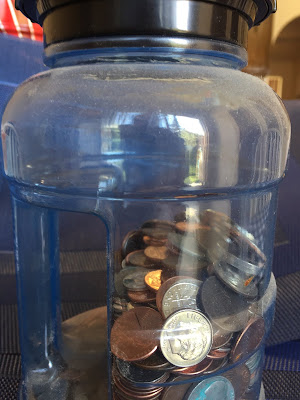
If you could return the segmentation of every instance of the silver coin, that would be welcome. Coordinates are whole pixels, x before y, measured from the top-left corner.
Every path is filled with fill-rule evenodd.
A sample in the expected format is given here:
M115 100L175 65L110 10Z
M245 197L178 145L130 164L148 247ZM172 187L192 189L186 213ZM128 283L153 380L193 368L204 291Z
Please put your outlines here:
M210 378L203 381L198 384L191 389L185 398L187 400L235 400L235 394L233 386L229 380L221 376Z
M211 276L203 283L201 291L201 302L203 309L213 323L220 327L222 329L228 332L238 332L245 328L251 316L249 309L251 304L246 297L241 296L228 288L215 276Z
M146 274L150 271L145 272L145 271L136 271L124 277L123 282L124 287L129 290L134 291L141 291L148 288L147 287L145 282L145 278Z
M126 296L127 291L123 284L123 280L128 276L137 272L144 273L146 274L149 273L149 269L138 267L133 267L129 266L125 268L124 268L119 272L116 274L115 279L114 286L115 284L115 291L118 296L122 298L122 297Z
M238 293L242 295L250 298L254 298L258 296L258 291L257 280L255 276L246 274L243 272L238 270L225 262L221 262L215 264L213 268L217 276L228 286L233 290Z
M202 282L198 280L194 279L182 279L172 285L166 292L163 297L162 304L162 312L165 319L174 312L183 309L198 309L197 302L198 295Z
M173 232L172 232L168 235L168 239L171 244L180 252L182 252L197 259L201 260L206 258L206 255L204 249L200 247L199 243L197 239L197 235L193 233L180 234Z
M209 321L205 315L198 311L185 309L176 312L167 319L162 329L160 337L160 342L161 350L164 356L170 363L179 367L188 367L193 366L201 362L207 355L211 349L212 339L212 327Z

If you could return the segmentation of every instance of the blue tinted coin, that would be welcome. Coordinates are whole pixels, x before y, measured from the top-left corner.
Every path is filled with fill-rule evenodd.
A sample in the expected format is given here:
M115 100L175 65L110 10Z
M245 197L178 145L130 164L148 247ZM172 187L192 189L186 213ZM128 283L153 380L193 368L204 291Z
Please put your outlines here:
M233 387L229 380L220 376L218 376L213 378L207 379L201 382L191 389L186 397L186 400L234 400L235 398L234 388Z

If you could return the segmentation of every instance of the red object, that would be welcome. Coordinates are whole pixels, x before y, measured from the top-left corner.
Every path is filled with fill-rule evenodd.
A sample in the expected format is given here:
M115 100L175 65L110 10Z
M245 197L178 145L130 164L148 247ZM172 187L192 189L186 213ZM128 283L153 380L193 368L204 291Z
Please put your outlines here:
M32 40L43 41L43 31L41 27L37 24L32 22L28 19L19 11L15 9L14 4L14 0L0 0L0 34L7 34L19 37L20 38L27 38Z

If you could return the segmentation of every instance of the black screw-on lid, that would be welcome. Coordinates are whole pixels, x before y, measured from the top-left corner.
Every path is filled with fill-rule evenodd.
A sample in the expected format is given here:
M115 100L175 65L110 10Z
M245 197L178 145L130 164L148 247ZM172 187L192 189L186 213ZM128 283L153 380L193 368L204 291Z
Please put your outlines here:
M272 13L276 11L276 0L16 0L16 7L24 13L33 22L37 22L44 27L44 41L46 46L77 39L101 37L131 37L150 37L154 36L167 38L171 37L208 38L234 43L246 47L248 30L254 25L258 25Z

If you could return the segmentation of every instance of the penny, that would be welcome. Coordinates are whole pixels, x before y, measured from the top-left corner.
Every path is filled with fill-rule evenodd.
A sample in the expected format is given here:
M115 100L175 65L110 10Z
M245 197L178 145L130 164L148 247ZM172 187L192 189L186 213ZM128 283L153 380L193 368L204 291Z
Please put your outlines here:
M155 219L153 220L147 221L143 224L141 228L144 234L144 235L152 237L159 240L164 239L166 239L169 233L174 230L175 226L172 222L161 220Z
M239 361L243 357L245 357L256 350L260 345L265 334L265 325L263 317L256 317L251 319L248 323L246 327L243 331L239 336L232 350L231 355L231 359L233 363Z
M145 277L148 271L143 270L139 270L127 275L123 278L123 285L124 285L126 289L133 291L138 291L138 292L142 291L147 288L147 287L145 283Z
M156 311L148 307L137 307L121 315L114 323L111 330L111 352L117 357L125 361L137 361L145 359L155 352L159 344L158 332L161 330L163 322L161 315Z
M134 303L144 303L153 302L156 300L156 296L155 293L154 293L149 290L144 290L146 291L128 291L127 294L130 300Z
M157 399L157 395L164 389L159 387L157 388L153 388L147 389L141 388L137 388L130 383L130 382L123 379L122 379L120 375L114 372L113 376L113 380L118 394L121 398L126 400L131 399L129 400L142 399Z
M126 296L127 290L123 284L124 279L128 276L133 275L131 274L138 273L145 274L144 277L149 271L150 270L138 267L137 267L133 266L135 267L128 267L124 268L119 272L115 275L115 280L114 284L116 293L120 298L122 298Z
M125 258L128 254L137 250L140 250L146 247L143 241L143 235L141 231L131 231L126 234L126 235L123 240L122 244L121 253L123 258Z
M160 337L160 347L164 356L170 363L179 367L189 367L200 363L207 355L211 349L212 337L212 327L207 317L200 312L195 310L180 310L171 315L166 321L162 329Z
M223 358L225 359L212 359L212 363L209 368L205 371L204 370L204 374L210 374L214 373L223 368L228 364L228 358Z
M240 365L229 370L222 374L222 376L223 376L229 380L234 388L236 399L240 399L243 396L247 389L249 385L250 381L250 372L246 365L242 364L240 364Z
M201 287L202 282L195 279L180 279L172 284L165 292L162 300L161 307L162 314L165 319L174 312L181 309L198 309L198 305L197 303L199 291Z
M151 260L155 262L160 262L165 259L166 259L168 254L168 250L166 246L157 247L153 246L148 246L144 251L145 256L149 258Z
M147 268L155 268L156 266L156 264L152 261L147 258L144 253L144 250L139 250L132 252L126 256L125 261L126 259L126 264L129 265L137 266Z
M188 221L180 221L182 222L177 222L175 226L177 231L181 232L179 233L194 232L203 226L200 223Z
M201 290L201 302L203 309L215 325L228 332L237 332L243 329L246 325L250 317L249 310L248 310L251 303L248 302L246 298L239 295L228 288L214 276L210 276L203 284Z
M148 246L154 246L156 247L165 246L167 239L156 239L150 236L144 236L143 239L144 243Z
M173 385L171 386L165 387L161 395L161 400L183 400L186 393L189 388L190 388L191 384L189 383L184 383L185 379L185 378L181 376L178 376L168 381L168 383L173 383Z
M212 359L223 359L227 357L230 352L231 348L227 348L224 350L220 349L212 350L210 352L207 356L207 358Z
M176 271L172 269L167 268L163 268L161 274L161 284L165 283L168 279L172 278L176 275Z
M176 367L175 366L169 363L164 357L160 350L156 350L151 356L146 359L141 361L135 362L135 366L136 365L140 368L148 370L156 370L165 371L172 370Z
M188 392L186 399L189 400L235 400L235 395L233 386L229 380L221 376L216 376L218 377L209 378L192 387Z
M156 292L158 291L162 284L161 282L161 278L162 270L155 270L157 271L152 271L148 273L145 277L145 282L148 288Z
M177 368L172 371L175 374L187 376L196 376L201 375L206 371L209 369L213 362L213 360L206 358L198 364L195 365L190 367L181 368Z
M241 271L239 271L235 268L224 262L221 262L214 265L214 271L220 280L237 293L249 298L255 298L258 294L258 290L257 281L253 275L252 276L248 275Z
M233 333L229 332L223 330L213 323L212 322L213 332L213 337L212 350L214 350L224 346L228 343L229 343L233 336Z

